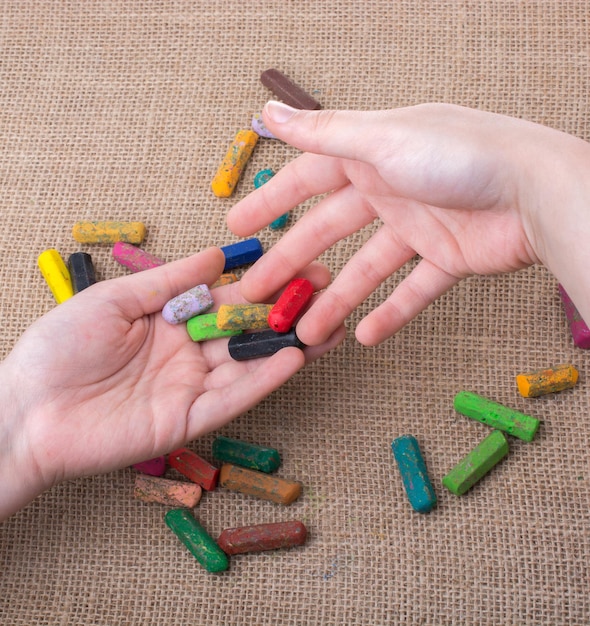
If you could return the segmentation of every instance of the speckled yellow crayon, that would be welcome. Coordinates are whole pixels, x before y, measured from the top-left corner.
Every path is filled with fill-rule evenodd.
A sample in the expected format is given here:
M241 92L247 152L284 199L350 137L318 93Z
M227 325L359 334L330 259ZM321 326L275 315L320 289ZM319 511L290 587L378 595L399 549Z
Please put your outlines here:
M73 225L72 234L73 238L80 243L101 244L114 244L118 242L124 242L134 244L138 244L142 242L146 234L146 226L141 222L101 221L80 221Z
M236 135L227 152L212 181L211 186L213 193L218 197L227 197L231 196L250 157L258 140L259 135L251 130L240 130Z
M256 330L268 328L268 316L274 305L264 304L243 304L241 305L221 305L218 310L217 315L217 327L222 330Z

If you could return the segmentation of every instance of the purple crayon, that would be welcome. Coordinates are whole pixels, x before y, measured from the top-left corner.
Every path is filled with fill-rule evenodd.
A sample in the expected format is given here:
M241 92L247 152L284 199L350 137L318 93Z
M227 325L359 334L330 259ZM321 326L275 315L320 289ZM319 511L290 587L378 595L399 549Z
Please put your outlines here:
M259 135L266 138L273 139L277 139L268 129L265 125L262 119L261 113L257 113L253 115L251 125L252 129Z
M173 298L167 302L162 311L162 315L165 320L172 324L179 324L207 311L213 306L213 298L211 292L206 284L201 284Z
M164 261L131 244L123 242L117 242L113 247L112 252L113 258L120 264L126 267L135 273L163 265L166 263Z
M558 288L562 301L573 339L576 346L583 349L590 349L590 330L580 315L574 304L561 284L559 284Z

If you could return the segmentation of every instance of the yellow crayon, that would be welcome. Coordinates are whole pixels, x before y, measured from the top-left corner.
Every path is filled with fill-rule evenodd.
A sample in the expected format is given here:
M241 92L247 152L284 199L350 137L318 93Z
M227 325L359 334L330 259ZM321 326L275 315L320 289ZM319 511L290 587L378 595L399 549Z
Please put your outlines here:
M217 315L217 328L224 330L232 330L263 329L268 328L268 316L274 305L262 304L245 304L241 305L221 305L218 310Z
M218 197L227 197L231 196L244 169L255 147L259 137L257 133L251 130L240 130L236 135L214 177L211 184L212 192Z
M38 265L42 274L46 281L57 303L60 304L74 295L73 287L69 271L58 251L54 249L48 249L41 253L38 258Z
M141 222L101 221L80 221L73 225L72 234L73 238L80 243L101 244L114 244L118 242L123 242L133 244L140 244L146 236L146 226Z

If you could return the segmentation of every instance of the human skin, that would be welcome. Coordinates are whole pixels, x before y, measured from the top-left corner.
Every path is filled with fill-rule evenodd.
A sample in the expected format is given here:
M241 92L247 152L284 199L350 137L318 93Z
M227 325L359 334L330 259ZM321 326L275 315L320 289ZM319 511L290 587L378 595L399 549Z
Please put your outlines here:
M333 282L298 322L298 334L306 345L319 344L388 277L417 255L421 258L409 275L397 285L388 298L359 321L355 335L362 344L375 345L393 335L437 298L465 277L515 271L536 263L544 264L568 292L583 318L590 320L590 249L586 244L590 235L590 144L579 138L529 121L452 105L428 104L387 111L300 111L272 101L263 110L263 122L275 136L304 151L264 185L236 204L228 214L228 226L238 236L249 236L286 211L315 196L323 196L244 276L240 288L246 300L257 301L290 279L332 245L377 219L381 222L378 230L351 258Z
M45 490L66 479L110 471L165 454L206 433L219 428L263 399L307 363L317 358L344 339L344 329L340 327L324 345L305 349L287 348L268 358L239 363L230 359L225 338L199 344L191 341L183 325L171 325L162 318L161 310L167 301L197 284L212 284L222 272L225 259L221 249L211 248L196 255L143 272L97 283L67 300L30 325L0 366L0 475L1 479L0 520L9 516ZM239 282L212 290L216 308L221 304L245 302L239 293ZM327 268L313 263L304 272L317 289L323 289L331 279Z

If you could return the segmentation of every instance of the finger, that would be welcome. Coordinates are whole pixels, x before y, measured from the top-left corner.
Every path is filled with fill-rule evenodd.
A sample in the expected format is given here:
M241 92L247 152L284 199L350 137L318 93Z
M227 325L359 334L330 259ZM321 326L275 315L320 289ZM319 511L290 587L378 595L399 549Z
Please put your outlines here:
M285 348L267 359L262 359L257 367L250 369L246 367L241 368L242 375L237 378L229 379L229 383L206 392L197 399L189 411L187 429L187 437L192 440L206 433L221 427L235 417L245 412L261 401L296 373L305 363L305 357L303 352L297 348Z
M209 342L206 344L217 343L218 347L209 352L206 356L211 371L206 381L206 389L211 390L229 385L246 372L254 373L268 357L243 361L236 361L230 358L227 347L227 340L223 341ZM346 333L346 328L342 325L322 344L317 346L305 347L303 351L306 365L313 362L337 346L344 340Z
M201 351L206 361L209 370L213 372L218 368L221 367L230 360L227 337L218 339L205 341L200 344ZM339 324L333 324L331 332L326 334L323 341L316 344L305 344L306 363L309 363L315 360L334 347L344 338L345 326L341 323ZM317 294L312 297L312 303L322 296ZM257 359L244 363L256 363ZM297 333L299 337L299 327L297 324Z
M241 281L217 288L212 291L215 304L211 311L216 311L221 304L240 304L254 302L260 302L260 300L246 300L241 291ZM322 263L314 261L297 273L297 278L305 278L311 282L315 291L322 291L331 281L331 271ZM263 302L274 303L286 285L285 282L278 290L265 298Z
M396 288L389 298L365 317L357 326L355 334L359 342L368 346L377 345L397 332L439 297L460 281L460 279L444 271L423 258L412 271Z
M311 111L294 109L282 103L271 101L266 104L263 113L265 124L279 138L303 151L375 165L392 192L402 197L413 198L423 203L446 208L475 209L514 203L511 168L506 166L510 154L502 138L513 125L518 132L523 123L500 115L448 104L427 104L382 111L339 111L329 110Z
M302 341L309 345L315 345L324 341L350 314L362 302L386 279L414 256L416 252L398 239L388 226L383 225L348 262L333 282L303 316L298 324L298 334Z
M231 231L242 237L251 235L267 225L281 215L308 199L341 187L348 182L340 160L307 153L302 155L285 166L265 184L232 207L227 216L227 224Z
M391 152L395 129L392 123L394 118L404 119L407 109L398 109L394 111L346 111L326 110L312 111L295 109L278 101L269 101L263 109L264 123L277 137L303 151L348 159L354 159L369 163L374 161L376 152L388 145ZM384 119L388 118L387 137L384 132Z
M225 259L223 252L218 248L212 247L187 258L176 261L145 271L98 283L91 288L83 291L70 301L82 302L82 298L95 298L116 305L128 319L134 320L144 316L161 310L168 300L199 284L212 284L219 276L223 270Z
M306 346L304 352L306 359L306 365L316 360L342 343L346 336L346 329L343 323L341 325L337 327L329 338L323 344L312 346Z
M242 278L241 285L242 294L250 301L261 301L279 289L313 260L335 243L372 222L376 217L369 206L359 195L353 186L348 185L325 198L311 209L282 237L280 241L250 268Z

